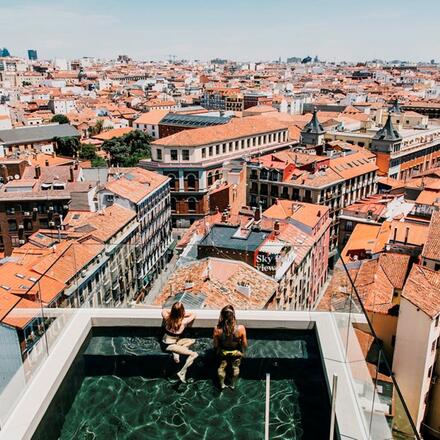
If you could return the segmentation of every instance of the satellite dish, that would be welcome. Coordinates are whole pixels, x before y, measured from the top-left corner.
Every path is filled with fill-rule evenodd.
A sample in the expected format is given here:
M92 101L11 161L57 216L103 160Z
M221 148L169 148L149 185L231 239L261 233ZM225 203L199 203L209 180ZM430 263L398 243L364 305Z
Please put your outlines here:
M15 174L14 177L15 180L19 180L20 178L21 177L17 174Z

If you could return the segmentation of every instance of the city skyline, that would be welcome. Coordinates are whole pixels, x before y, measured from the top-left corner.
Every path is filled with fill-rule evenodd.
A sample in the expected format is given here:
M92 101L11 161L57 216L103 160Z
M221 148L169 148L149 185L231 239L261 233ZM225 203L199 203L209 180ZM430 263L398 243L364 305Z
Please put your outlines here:
M172 54L178 59L207 60L218 57L243 61L267 61L295 56L301 57L318 55L323 60L352 62L376 59L391 60L397 59L418 62L438 58L435 42L440 40L440 33L434 19L440 11L440 3L430 0L423 0L416 5L412 2L392 0L385 4L375 0L370 1L368 9L363 5L343 0L331 5L327 1L317 0L308 3L280 0L276 2L244 1L236 4L228 0L220 5L208 5L198 0L179 2L172 0L167 5L131 0L123 4L113 1L106 2L105 8L96 2L79 1L71 3L46 0L35 4L27 0L11 3L0 0L2 11L0 18L3 35L0 45L8 48L12 55L25 56L29 48L35 48L42 59L88 57L113 58L122 53L141 60L165 60Z

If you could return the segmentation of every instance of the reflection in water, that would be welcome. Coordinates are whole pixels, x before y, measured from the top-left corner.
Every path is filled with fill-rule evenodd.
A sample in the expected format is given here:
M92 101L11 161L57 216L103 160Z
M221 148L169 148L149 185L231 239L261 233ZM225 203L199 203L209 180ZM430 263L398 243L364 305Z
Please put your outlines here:
M236 391L226 390L220 393L210 380L198 380L187 385L180 384L164 379L149 379L137 376L120 378L115 376L86 377L65 420L60 440L134 440L175 439L258 440L264 438L265 382L260 380L240 380ZM292 379L272 380L271 387L271 439L298 439L302 437L301 416L298 400L298 392Z

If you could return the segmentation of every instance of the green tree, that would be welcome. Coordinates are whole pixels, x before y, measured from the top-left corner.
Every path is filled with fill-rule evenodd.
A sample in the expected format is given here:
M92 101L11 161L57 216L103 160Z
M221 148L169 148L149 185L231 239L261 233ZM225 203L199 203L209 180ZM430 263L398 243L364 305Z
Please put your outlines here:
M101 157L97 156L95 158L91 160L92 167L101 168L105 168L107 167L107 163L106 160Z
M56 114L52 117L51 122L55 123L64 124L69 124L70 122L67 116L66 116L62 114Z
M102 119L98 119L95 125L91 127L88 128L89 136L94 136L101 133L103 130L103 126L104 122Z
M81 148L79 152L79 156L81 159L92 160L96 158L96 149L94 145L88 144L81 144Z
M81 147L81 145L78 137L68 136L66 137L59 137L54 139L56 143L56 150L58 155L72 157L77 157L79 151Z
M113 165L127 166L128 167L137 165L140 159L151 158L151 149L150 144L152 140L151 136L148 135L142 131L138 130L134 130L122 136L105 141L102 146L103 150L109 153L110 157L110 163Z

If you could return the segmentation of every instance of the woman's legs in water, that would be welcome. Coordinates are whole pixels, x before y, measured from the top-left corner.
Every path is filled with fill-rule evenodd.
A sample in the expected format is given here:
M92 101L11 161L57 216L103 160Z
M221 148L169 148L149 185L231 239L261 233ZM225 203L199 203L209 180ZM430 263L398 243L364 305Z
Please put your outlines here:
M238 378L240 371L241 357L237 358L235 358L232 362L232 372L233 374L232 379L232 383L231 388L234 388Z
M226 373L227 361L226 359L222 359L219 366L217 371L220 385L220 388L223 389L225 388L225 383Z
M177 374L179 378L182 382L186 382L186 376L187 370L198 356L198 353L191 350L185 345L181 345L177 343L178 344L172 344L167 347L167 351L173 352L173 357L175 354L180 355L184 355L188 356L184 365L180 371Z
M232 366L232 377L231 388L234 388L240 372L241 356L236 358L228 358ZM228 363L228 359L222 359L218 368L218 376L221 389L223 389L226 387L225 382L226 374L226 370Z

